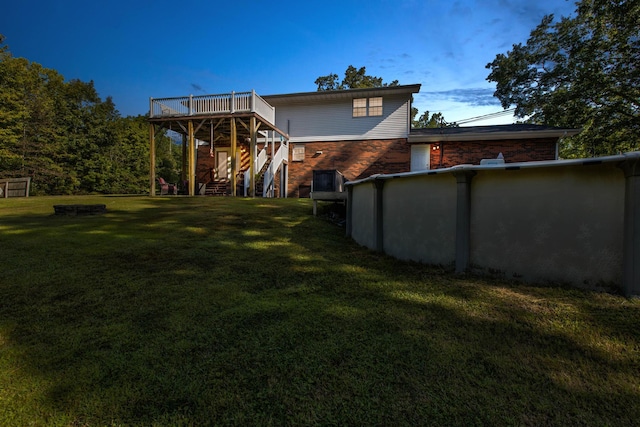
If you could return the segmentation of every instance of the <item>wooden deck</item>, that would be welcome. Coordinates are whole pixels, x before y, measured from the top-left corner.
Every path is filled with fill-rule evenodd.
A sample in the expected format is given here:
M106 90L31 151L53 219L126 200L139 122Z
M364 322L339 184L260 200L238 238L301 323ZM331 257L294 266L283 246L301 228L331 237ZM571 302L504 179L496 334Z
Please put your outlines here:
M155 136L156 128L174 131L182 135L183 152L182 181L189 181L189 195L195 195L197 141L209 143L212 150L216 147L227 147L230 153L231 177L231 194L236 196L236 152L239 145L248 147L250 155L250 170L255 170L256 153L256 144L260 141L275 140L278 134L281 145L284 141L288 151L288 134L275 127L275 108L253 91L247 92L232 92L228 94L175 97L169 98L150 98L149 122L150 126L150 194L155 195ZM249 174L250 180L250 195L254 196L255 182L255 174Z
M267 102L253 91L249 92L245 92L214 95L208 95L166 98L150 98L150 119L167 118L179 118L199 116L225 116L246 113L254 113L258 115L267 122L273 125L275 121L275 108L267 103Z

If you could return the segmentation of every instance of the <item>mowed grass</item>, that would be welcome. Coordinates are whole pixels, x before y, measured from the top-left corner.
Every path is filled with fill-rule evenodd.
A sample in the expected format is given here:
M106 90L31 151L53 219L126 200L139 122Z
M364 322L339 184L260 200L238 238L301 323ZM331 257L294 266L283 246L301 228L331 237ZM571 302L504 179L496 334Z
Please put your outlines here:
M0 199L0 426L40 425L44 426L307 425L633 425L640 421L640 301L610 294L512 283L454 275L438 268L395 260L366 250L345 237L343 228L311 215L310 200L275 200L231 198L46 197L23 199ZM53 204L105 203L107 215L83 217L53 216Z

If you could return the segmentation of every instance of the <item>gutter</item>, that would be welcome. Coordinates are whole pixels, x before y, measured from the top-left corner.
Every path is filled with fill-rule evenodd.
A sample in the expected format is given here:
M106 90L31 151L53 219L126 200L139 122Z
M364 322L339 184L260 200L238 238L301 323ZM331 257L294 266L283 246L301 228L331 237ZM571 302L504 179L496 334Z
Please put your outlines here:
M417 134L413 135L409 135L408 140L409 144L424 143L443 142L490 141L508 139L528 139L557 138L571 136L578 134L581 130L579 129L563 129L557 130L552 130L521 131L501 132L476 132L462 133L423 135Z

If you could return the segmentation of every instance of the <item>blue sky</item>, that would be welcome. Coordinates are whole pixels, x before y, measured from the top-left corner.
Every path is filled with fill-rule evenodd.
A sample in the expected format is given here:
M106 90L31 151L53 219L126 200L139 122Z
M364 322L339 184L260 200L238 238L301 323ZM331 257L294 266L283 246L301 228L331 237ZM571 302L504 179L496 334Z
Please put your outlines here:
M421 111L442 112L447 121L458 121L503 110L497 99L492 97L494 86L485 80L489 72L484 66L499 53L506 53L514 43L524 42L545 14L553 13L557 18L572 14L575 8L573 0L476 0L443 1L425 0L309 1L245 0L241 1L87 0L7 1L0 15L0 29L12 54L57 70L67 79L93 80L100 97L111 96L122 115L146 114L149 97L166 97L254 90L263 95L315 91L317 77L335 73L342 77L347 66L366 67L368 74L381 77L387 82L398 79L401 84L423 84L413 104ZM505 116L496 120L472 122L468 125L511 123L513 117Z

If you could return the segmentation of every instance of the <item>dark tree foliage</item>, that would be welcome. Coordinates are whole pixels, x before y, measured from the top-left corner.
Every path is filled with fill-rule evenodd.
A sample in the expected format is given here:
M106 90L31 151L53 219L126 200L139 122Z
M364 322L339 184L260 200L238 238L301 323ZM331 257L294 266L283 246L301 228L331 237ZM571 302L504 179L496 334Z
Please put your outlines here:
M552 15L546 16L538 27L532 31L526 44L518 44L505 54L500 54L486 67L491 70L487 80L497 83L495 96L499 98L504 108L515 106L515 115L529 122L554 126L582 128L581 134L563 141L561 148L562 157L584 157L606 155L640 149L640 2L633 0L584 0L577 3L575 17L564 17L556 23Z
M349 65L345 72L342 82L338 82L338 75L334 74L318 77L315 82L318 91L341 90L367 88L385 87L390 86L399 86L398 80L395 80L390 83L383 83L383 78L379 77L370 76L366 74L366 68L364 67L357 69L351 65Z
M417 108L412 108L411 127L416 129L421 128L431 128L454 127L458 127L457 123L454 122L450 123L445 120L443 114L439 112L431 114L428 110L426 111L416 119L419 112Z
M143 193L148 192L149 162L148 124L144 116L122 118L110 97L103 101L98 95L92 82L87 83L77 80L65 81L59 73L23 58L13 58L7 47L3 45L0 49L0 177L32 177L32 194ZM180 150L160 150L159 161L174 165L180 164ZM155 138L159 147L170 146L171 140L159 131ZM0 34L0 44L5 40Z

